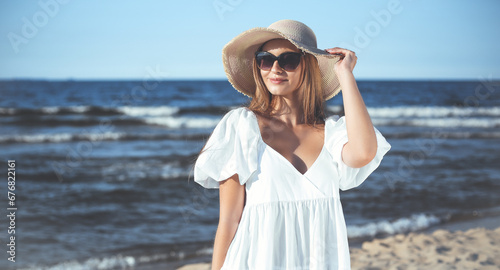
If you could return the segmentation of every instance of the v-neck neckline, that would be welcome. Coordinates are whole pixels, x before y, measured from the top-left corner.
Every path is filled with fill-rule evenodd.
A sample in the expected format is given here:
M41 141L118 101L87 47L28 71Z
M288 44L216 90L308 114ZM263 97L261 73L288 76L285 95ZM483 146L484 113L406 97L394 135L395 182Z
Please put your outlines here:
M255 113L251 110L245 107L245 109L249 111L253 116L255 120L254 125L255 123L258 133L259 140L263 143L265 147L270 149L273 153L283 160L283 162L287 164L298 174L304 177L315 167L316 163L318 163L322 156L325 149L327 130L326 125L327 125L326 121L325 121L323 144L320 152L314 161L311 165L306 171L307 172L302 173L287 159L280 153L269 145L263 140L262 135L259 124L258 119Z

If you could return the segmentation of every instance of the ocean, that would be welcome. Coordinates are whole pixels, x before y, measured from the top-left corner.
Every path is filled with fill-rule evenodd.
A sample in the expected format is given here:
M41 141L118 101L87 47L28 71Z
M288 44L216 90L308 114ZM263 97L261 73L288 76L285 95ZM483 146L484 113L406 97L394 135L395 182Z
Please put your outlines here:
M164 269L172 269L187 262L210 259L218 220L218 189L206 190L193 181L193 164L205 141L222 116L231 109L247 104L249 99L234 90L227 81L68 81L12 80L0 82L0 147L4 180L0 187L0 202L3 209L0 227L3 258L0 262L0 269L155 269L159 264ZM341 193L350 242L354 243L375 237L428 229L442 224L500 214L500 83L485 78L471 81L359 81L358 85L373 122L392 147L377 170L358 188ZM341 93L327 102L327 115L343 115L342 98ZM9 160L15 163L15 183L8 184L7 175ZM10 236L15 236L15 263L9 261L9 247ZM8 234L13 218L7 217L15 206L14 233ZM14 197L8 194L8 188L13 186Z

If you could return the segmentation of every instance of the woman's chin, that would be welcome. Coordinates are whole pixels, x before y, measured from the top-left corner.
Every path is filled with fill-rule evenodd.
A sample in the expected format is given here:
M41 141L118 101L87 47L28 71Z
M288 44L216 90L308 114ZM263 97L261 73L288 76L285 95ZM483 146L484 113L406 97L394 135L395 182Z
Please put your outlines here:
M291 94L293 91L294 90L290 90L288 87L280 86L268 86L268 89L271 94L277 96L283 96Z

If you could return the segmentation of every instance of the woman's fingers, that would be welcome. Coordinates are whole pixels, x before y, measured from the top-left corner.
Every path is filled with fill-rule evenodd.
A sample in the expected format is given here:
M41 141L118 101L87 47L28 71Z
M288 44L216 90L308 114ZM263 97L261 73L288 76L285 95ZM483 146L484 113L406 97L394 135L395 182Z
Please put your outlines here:
M335 51L349 51L346 49L338 47L333 47L335 48L329 48L325 50L330 51L332 52Z
M347 49L336 47L334 48L332 48L326 49L327 52L331 54L341 54L345 56L346 55L350 55L355 56L355 52L351 51Z
M339 55L340 59L335 65L336 72L341 72L342 70L346 70L352 72L356 64L357 60L357 58L354 52L347 49L336 47L335 48L331 48L324 50L330 54L335 55Z

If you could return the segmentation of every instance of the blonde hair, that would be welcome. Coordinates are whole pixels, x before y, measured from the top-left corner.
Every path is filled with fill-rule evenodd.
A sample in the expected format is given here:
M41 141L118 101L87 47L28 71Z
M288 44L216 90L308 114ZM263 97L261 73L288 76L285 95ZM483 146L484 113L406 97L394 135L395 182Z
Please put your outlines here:
M302 72L301 82L298 90L301 91L302 97L303 120L305 124L314 126L317 124L324 122L325 115L324 110L325 99L324 99L321 87L321 74L316 57L308 53L303 56L304 66ZM263 80L255 58L253 61L253 74L256 85L255 93L248 106L250 110L258 112L265 115L270 116L271 112L277 104L277 98L270 93Z

